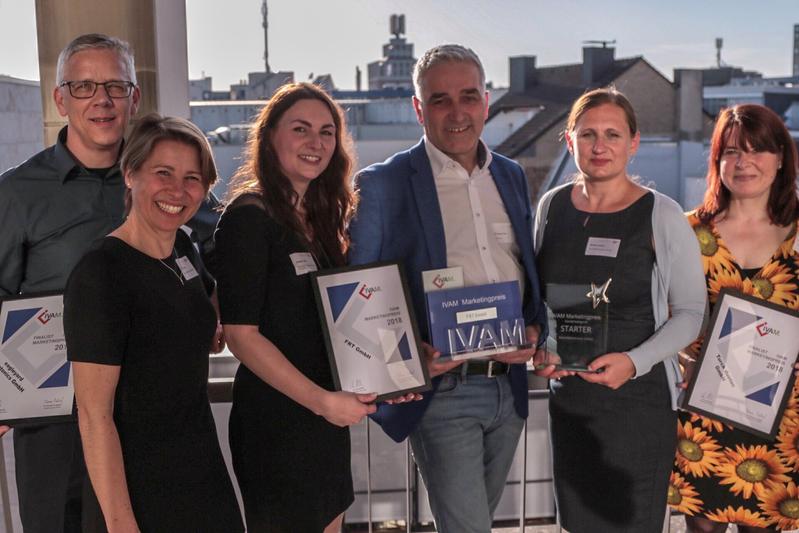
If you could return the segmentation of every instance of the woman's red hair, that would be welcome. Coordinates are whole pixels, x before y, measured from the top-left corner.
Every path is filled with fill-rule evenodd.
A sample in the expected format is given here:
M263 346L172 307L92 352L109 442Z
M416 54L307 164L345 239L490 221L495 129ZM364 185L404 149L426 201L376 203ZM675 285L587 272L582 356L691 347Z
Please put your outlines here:
M728 146L735 146L742 150L750 150L770 152L779 156L781 164L771 188L767 209L772 223L781 226L788 226L799 217L799 204L796 185L797 169L797 151L794 142L780 117L764 106L752 104L744 104L725 109L719 115L712 136L706 181L707 187L702 204L697 209L698 216L704 222L708 222L717 215L724 212L729 206L731 193L721 181L720 170L721 157Z

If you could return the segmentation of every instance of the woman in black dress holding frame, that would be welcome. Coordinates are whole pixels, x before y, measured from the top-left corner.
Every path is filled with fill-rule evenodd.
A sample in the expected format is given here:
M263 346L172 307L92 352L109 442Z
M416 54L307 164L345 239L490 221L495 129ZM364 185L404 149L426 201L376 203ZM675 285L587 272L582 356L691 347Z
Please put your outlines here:
M344 264L348 241L344 230L356 203L349 180L353 157L341 110L322 89L307 83L285 85L272 96L251 129L247 159L238 173L231 201L222 216L215 235L221 315L228 345L242 363L236 375L230 425L230 441L235 471L244 502L248 532L338 532L345 512L353 500L348 427L374 411L375 394L334 393L332 376L311 285L310 272Z
M240 513L219 445L207 393L209 347L221 350L221 333L210 296L215 288L188 236L178 229L194 215L217 175L211 152L204 134L187 120L152 115L141 118L127 142L120 163L127 188L126 203L129 213L124 223L79 261L68 282L65 297L64 324L69 358L74 364L74 378L79 424L88 473L109 532L233 533L243 531Z

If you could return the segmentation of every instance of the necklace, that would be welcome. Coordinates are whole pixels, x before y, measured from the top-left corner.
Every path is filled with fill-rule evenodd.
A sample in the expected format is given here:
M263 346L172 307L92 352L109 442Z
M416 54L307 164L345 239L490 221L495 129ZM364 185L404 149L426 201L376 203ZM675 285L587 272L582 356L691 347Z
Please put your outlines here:
M177 277L182 286L186 286L182 275L177 271L171 267L169 265L159 258L158 261L173 274ZM172 252L171 257L176 260L176 251L174 247Z

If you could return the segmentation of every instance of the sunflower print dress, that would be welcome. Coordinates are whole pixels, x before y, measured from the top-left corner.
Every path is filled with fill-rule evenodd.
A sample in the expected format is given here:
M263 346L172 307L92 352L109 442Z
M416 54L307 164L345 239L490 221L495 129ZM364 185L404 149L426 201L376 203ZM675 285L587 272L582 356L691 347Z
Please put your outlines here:
M792 391L775 441L761 438L710 418L683 411L679 413L677 450L668 492L668 503L675 511L692 516L701 516L716 522L786 530L799 528L799 379ZM722 288L731 288L794 309L799 308L799 281L796 276L799 257L794 249L796 225L763 268L747 270L738 265L712 223L704 225L693 211L687 216L700 244L710 306L714 305ZM702 342L699 338L692 346L698 354Z

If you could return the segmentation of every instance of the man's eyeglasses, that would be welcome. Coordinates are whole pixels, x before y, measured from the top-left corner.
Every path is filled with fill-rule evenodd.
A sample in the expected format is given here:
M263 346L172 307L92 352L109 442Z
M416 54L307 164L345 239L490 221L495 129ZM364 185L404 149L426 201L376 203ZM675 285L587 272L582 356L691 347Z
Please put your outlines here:
M108 96L112 98L126 98L130 96L132 91L135 86L132 82L126 81L109 81L100 83L89 80L83 80L81 81L65 81L60 84L59 87L67 86L72 97L79 99L87 99L93 97L97 90L98 86L103 86Z

